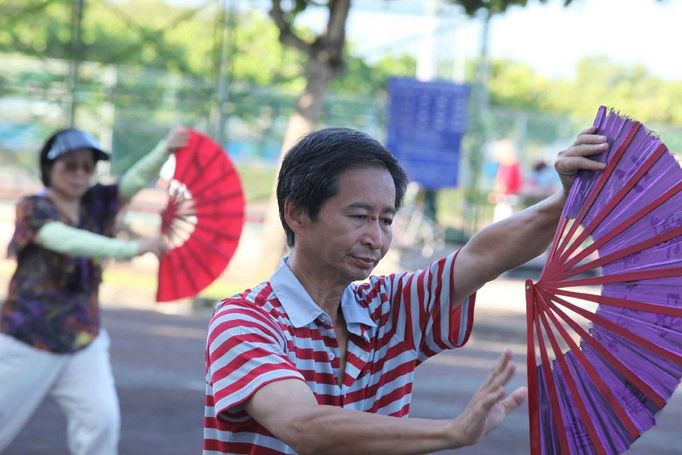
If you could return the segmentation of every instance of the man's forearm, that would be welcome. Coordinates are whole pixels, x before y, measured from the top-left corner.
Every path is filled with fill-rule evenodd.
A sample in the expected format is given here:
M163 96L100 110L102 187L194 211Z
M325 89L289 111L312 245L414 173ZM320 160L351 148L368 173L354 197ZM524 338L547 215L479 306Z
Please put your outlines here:
M548 198L508 218L486 227L473 237L467 246L472 254L479 254L486 257L492 280L504 272L519 266L542 253L547 248L553 237L565 202L565 194L557 193Z
M245 409L248 414L280 440L302 454L380 454L401 455L429 453L440 450L473 445L500 424L506 416L525 401L528 391L524 388L519 388L505 397L504 388L514 374L515 368L510 351L506 349L461 414L453 419L440 420L394 417L319 404L307 385L298 379L286 379L272 382L261 387L245 404Z
M437 420L413 418L400 418L349 410L333 406L319 406L318 409L299 418L292 419L285 435L278 435L283 441L293 441L292 446L301 453L328 454L420 454L467 445L457 440L456 424L451 420Z
M346 409L341 407L318 404L307 385L298 380L292 379L272 382L262 387L245 405L246 412L282 441L301 454L419 454L465 445L464 438L456 432L462 424L457 420L436 420L400 418Z

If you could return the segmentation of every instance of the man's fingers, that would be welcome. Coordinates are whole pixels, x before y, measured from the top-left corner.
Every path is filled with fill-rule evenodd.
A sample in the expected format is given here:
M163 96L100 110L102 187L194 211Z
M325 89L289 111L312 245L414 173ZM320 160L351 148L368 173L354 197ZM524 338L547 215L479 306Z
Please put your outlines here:
M523 404L524 404L527 399L528 395L528 389L525 387L520 387L512 392L508 397L501 401L506 414L508 414Z
M583 135L594 133L596 131L596 127L592 126L590 127L585 129L578 133L578 137L582 136Z
M505 391L503 386L499 386L494 389L483 397L481 402L483 409L487 412L498 402L504 398Z
M511 360L512 356L511 350L507 348L500 355L495 365L492 370L493 374L499 373L500 371L504 370Z
M504 370L493 376L493 377L490 383L490 388L493 390L499 387L504 387L509 381L515 373L516 367L514 363L508 363Z
M576 138L575 144L599 144L607 142L607 137L602 135L594 134L581 134Z
M509 396L505 397L505 391L504 386L500 385L489 393L481 398L481 407L487 412L499 402L502 405L505 415L507 415L526 402L528 395L528 389L525 387L520 387L513 391Z
M559 154L562 157L589 156L604 152L608 149L608 143L604 142L600 142L596 143L587 143L575 144Z
M511 350L507 349L502 352L498 358L496 363L491 370L483 384L482 383L481 389L486 388L494 388L498 385L493 385L493 383L505 369L511 360Z
M492 406L504 396L504 387L509 381L514 374L516 369L515 365L511 360L512 355L510 350L505 350L501 355L496 365L491 370L488 376L480 388L479 391L486 408L490 408Z
M607 164L584 157L572 157L556 162L556 169L560 175L574 175L579 170L603 170Z

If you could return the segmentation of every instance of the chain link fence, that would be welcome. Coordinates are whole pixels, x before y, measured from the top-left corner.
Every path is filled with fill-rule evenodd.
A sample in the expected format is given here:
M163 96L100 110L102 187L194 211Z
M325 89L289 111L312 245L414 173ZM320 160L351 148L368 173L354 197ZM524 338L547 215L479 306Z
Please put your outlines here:
M80 78L76 95L77 104L76 125L93 133L112 154L110 168L102 170L106 175L118 176L137 159L153 147L173 125L183 124L215 136L219 120L224 119L226 136L224 145L238 165L268 167L275 168L285 128L297 95L267 87L230 84L226 103L218 103L216 85L159 71L83 63L80 67ZM68 61L0 56L0 140L1 186L5 192L26 191L25 187L38 184L37 152L41 144L49 134L67 124L71 99ZM539 160L552 162L557 153L572 142L577 132L591 123L592 119L575 119L545 113L491 108L486 117L487 145L483 151L483 167L479 181L479 217L474 230L490 222L492 205L487 197L494 184L494 146L500 140L512 141L524 174ZM385 134L385 99L353 98L330 92L324 102L323 125L357 128L383 141ZM450 225L459 225L464 203L460 189L446 189L439 193L440 221ZM650 125L674 152L682 150L682 128L669 125ZM468 177L467 154L482 152L468 147L465 139L460 180L465 187ZM220 104L225 110L222 116L218 111ZM244 181L245 187L255 182ZM271 180L264 185L271 188Z

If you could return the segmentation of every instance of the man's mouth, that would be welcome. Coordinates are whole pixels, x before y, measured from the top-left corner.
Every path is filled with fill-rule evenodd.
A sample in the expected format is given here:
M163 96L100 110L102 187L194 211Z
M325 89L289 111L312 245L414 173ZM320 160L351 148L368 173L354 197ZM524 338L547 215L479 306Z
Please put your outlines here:
M357 262L366 267L374 267L378 261L374 258L370 257L362 257L354 256L354 258Z

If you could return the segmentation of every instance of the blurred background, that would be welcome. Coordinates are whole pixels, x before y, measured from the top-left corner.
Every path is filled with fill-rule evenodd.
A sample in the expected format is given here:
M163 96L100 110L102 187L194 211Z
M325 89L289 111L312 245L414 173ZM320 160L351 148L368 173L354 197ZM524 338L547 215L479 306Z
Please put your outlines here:
M404 219L396 224L396 256L384 260L384 269L411 268L468 239L476 230L545 196L556 187L551 165L556 154L571 143L579 131L591 125L599 105L607 105L647 124L679 158L682 150L682 68L677 47L682 40L682 2L650 0L545 0L339 0L333 1L279 0L0 0L0 240L5 244L12 232L14 202L39 187L37 156L40 145L53 130L71 125L92 132L112 153L112 161L99 170L103 179L116 178L178 123L207 133L223 145L239 170L247 201L247 222L237 254L223 276L190 304L194 307L242 290L268 275L276 259L267 237L282 230L270 201L280 153L306 132L324 126L345 126L363 131L385 142L388 138L390 82L395 76L467 86L466 124L455 165L456 185L429 188L415 183L410 189ZM129 263L114 264L106 270L102 299L110 305L148 306L153 301L156 264L151 258L139 258ZM156 230L165 197L161 188L150 187L135 198L120 225L129 236ZM186 336L200 346L204 329L172 330L165 335ZM490 291L490 303L506 299L511 280ZM497 335L506 331L493 323L490 353L498 351ZM145 381L121 368L118 383ZM14 264L4 259L0 264L3 282L7 280ZM650 447L665 454L666 436ZM430 407L415 402L419 414L428 416ZM517 295L519 315L523 312L523 289ZM201 381L186 388L200 395ZM114 328L124 313L108 317ZM528 427L519 426L518 433L524 442ZM490 314L499 316L501 310L492 304ZM204 313L193 322L203 328ZM156 308L172 313L172 304ZM490 453L500 449L493 440ZM470 391L458 390L464 400ZM472 391L480 376L473 375ZM526 451L522 441L516 454ZM434 396L432 406L444 399Z
M268 199L278 158L293 114L300 114L302 95L311 95L320 105L301 115L314 126L351 126L385 140L387 119L387 82L392 75L465 83L471 85L468 132L463 139L458 188L443 188L434 199L439 223L469 235L493 218L491 191L495 191L496 146L502 139L511 146L527 181L540 161L549 163L593 117L599 104L611 106L646 123L660 135L672 151L682 150L682 69L675 62L673 43L681 39L673 20L682 14L680 2L648 0L618 2L614 0L530 1L365 0L353 2L338 31L328 30L328 2L282 2L281 15L268 14L278 2L250 0L5 0L0 3L0 149L2 193L12 195L36 180L35 154L40 143L56 127L72 125L94 132L113 153L110 172L115 177L157 142L169 127L180 122L210 134L225 146L240 168L249 202ZM311 70L325 58L312 43L328 46L327 75ZM331 33L341 33L341 41L329 47Z

